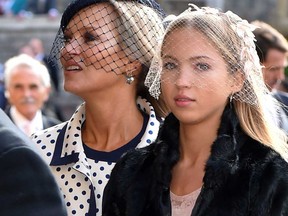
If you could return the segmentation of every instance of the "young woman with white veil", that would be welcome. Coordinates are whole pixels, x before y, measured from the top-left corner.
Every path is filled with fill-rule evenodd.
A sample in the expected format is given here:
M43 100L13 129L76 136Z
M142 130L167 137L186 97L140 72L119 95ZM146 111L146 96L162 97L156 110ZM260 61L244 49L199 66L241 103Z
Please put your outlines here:
M224 13L212 8L190 5L189 9L170 21L146 79L151 94L156 98L163 97L172 113L166 117L156 142L145 148L129 151L118 162L114 168L104 193L103 215L132 216L148 215L167 216L224 216L263 215L279 216L288 214L288 186L287 141L285 133L276 127L264 111L265 98L269 92L264 83L260 63L255 48L253 31L254 27L230 11Z

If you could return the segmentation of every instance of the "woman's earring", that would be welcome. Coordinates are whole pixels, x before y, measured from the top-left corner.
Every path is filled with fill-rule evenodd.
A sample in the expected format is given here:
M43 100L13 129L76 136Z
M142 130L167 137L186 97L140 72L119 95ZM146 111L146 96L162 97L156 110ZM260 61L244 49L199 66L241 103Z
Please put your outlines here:
M126 73L125 75L126 79L126 83L130 85L133 83L134 79L133 73Z
M231 104L233 100L233 93L231 93L229 97L229 100Z
M233 96L234 96L233 92L232 92L229 97L229 100L230 108L234 107L233 106Z

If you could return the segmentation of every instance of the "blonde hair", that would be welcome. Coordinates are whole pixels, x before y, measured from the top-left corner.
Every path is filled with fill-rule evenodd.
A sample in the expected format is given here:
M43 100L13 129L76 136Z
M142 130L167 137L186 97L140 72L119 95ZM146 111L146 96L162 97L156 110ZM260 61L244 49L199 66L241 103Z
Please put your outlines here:
M158 44L158 40L162 37L164 33L164 29L161 18L154 9L139 3L132 2L126 1L111 1L119 15L119 19L117 20L121 23L117 23L119 33L124 43L128 50L124 48L127 56L134 56L134 58L139 60L143 64L148 67L150 66L152 59L155 54L155 48Z
M239 97L245 97L250 98L252 93L253 94L257 103L256 105L248 103L240 98L233 101L235 110L240 122L240 124L245 133L254 139L265 145L270 147L280 154L285 160L288 160L287 136L280 128L276 127L264 111L267 98L266 86L263 92L262 86L265 86L261 71L256 70L249 71L250 75L245 77L244 83ZM242 73L246 75L243 71L245 63L240 55L243 48L242 38L237 35L231 26L230 20L226 19L222 12L222 16L197 16L190 18L185 16L184 20L189 21L186 23L193 23L193 27L200 31L203 35L209 39L221 53L223 58L227 62L228 70L233 74ZM253 82L253 76L257 79L261 80L261 87L259 87L257 82ZM275 100L272 99L276 109L281 105ZM205 27L203 29L203 23L205 23ZM255 54L256 56L256 49L254 49Z
M270 147L280 154L288 162L287 135L283 131L272 123L264 113L264 106L262 105L258 107L252 106L242 102L238 101L233 101L236 112L240 122L242 128L249 136L265 145ZM263 100L258 98L259 102ZM277 104L276 100L274 104Z
M190 8L170 21L163 40L172 32L176 29L183 28L190 28L201 33L220 53L222 57L227 64L227 69L232 76L242 75L244 80L241 80L242 88L239 92L235 92L233 101L234 107L242 128L247 135L265 145L270 147L281 155L284 159L288 161L288 147L286 134L271 121L267 112L264 112L266 102L269 91L265 85L262 75L260 63L255 47L253 34L250 26L247 21L243 20L231 12L223 13L211 8L196 9L196 11ZM149 88L157 93L157 85L151 84ZM272 101L276 109L281 107L276 100ZM249 55L243 57L243 51L248 51ZM151 75L155 77L155 72L151 71Z
M169 112L169 110L166 105L163 99L161 97L157 102L149 93L147 87L145 87L144 82L146 76L152 61L152 60L156 53L156 48L160 39L161 39L164 33L164 27L162 23L162 19L160 15L152 8L139 3L132 2L126 1L111 1L117 12L119 16L115 21L115 24L118 29L119 33L124 44L124 47L122 47L126 55L130 57L132 61L136 59L141 62L142 66L142 71L138 79L137 94L142 96L148 99L152 104L154 108L157 115L161 117L165 117Z

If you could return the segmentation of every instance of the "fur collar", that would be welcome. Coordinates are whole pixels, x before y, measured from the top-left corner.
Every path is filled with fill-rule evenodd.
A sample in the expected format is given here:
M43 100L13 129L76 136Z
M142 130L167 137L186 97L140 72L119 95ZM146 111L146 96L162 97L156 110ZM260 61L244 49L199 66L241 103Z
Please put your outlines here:
M221 118L221 122L216 139L212 145L211 150L211 155L206 164L206 173L204 181L208 179L210 180L205 182L207 187L214 187L222 181L211 181L215 176L219 176L223 173L235 173L240 164L238 164L239 158L239 149L249 140L256 143L242 131L239 121L233 107L227 105ZM165 180L167 187L170 185L171 177L171 169L176 164L179 159L180 154L179 151L179 121L171 112L166 118L162 128L159 133L157 144L154 149L154 154L157 155L159 165L154 167L161 167L165 169L160 173L169 173ZM163 180L163 176L158 178ZM165 165L161 164L165 162Z
M223 113L217 137L211 147L211 154L206 163L202 188L192 212L192 216L239 215L274 215L272 216L288 215L288 201L287 164L275 151L251 138L243 132L233 108L228 105L225 109ZM171 173L172 168L179 159L179 122L172 113L166 118L159 134L158 141L144 148L129 152L116 165L111 175L111 178L106 188L108 192L108 198L104 199L107 204L104 208L107 211L122 212L116 215L127 215L132 216L139 215L171 215L170 191ZM116 208L110 208L115 204ZM103 214L106 215L114 215L116 214Z

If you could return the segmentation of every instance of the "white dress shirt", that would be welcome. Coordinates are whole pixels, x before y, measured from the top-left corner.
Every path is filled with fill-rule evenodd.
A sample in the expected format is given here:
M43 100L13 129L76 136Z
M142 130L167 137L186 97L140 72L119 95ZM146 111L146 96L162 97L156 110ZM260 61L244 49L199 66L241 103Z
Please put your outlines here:
M35 116L31 121L29 120L18 111L15 106L12 106L10 112L11 117L14 123L25 133L29 136L33 133L39 130L42 130L43 128L43 123L42 114L40 110L38 111L37 112Z

